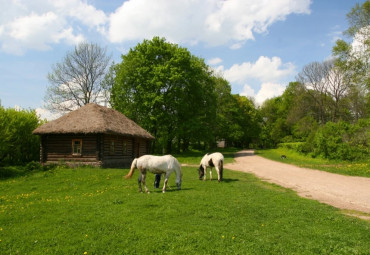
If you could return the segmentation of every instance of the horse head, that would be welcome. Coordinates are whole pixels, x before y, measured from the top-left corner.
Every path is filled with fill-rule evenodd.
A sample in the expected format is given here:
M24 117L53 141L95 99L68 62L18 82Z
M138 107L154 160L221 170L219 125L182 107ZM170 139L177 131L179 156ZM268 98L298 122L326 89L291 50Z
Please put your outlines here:
M199 175L199 179L202 180L204 176L205 172L202 164L200 164L200 166L198 170Z

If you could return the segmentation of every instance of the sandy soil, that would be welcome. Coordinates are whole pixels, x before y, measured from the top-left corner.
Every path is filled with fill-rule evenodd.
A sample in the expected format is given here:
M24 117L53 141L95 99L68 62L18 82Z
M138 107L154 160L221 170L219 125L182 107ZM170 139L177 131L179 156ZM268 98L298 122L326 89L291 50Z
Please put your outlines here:
M345 176L312 169L300 168L295 166L274 161L263 158L254 154L252 150L239 151L235 156L236 163L225 164L224 168L245 172L252 173L265 181L277 184L281 186L295 190L300 196L317 200L341 209L358 211L363 213L370 214L370 178ZM362 215L354 213L355 215L365 219L370 220L370 215Z

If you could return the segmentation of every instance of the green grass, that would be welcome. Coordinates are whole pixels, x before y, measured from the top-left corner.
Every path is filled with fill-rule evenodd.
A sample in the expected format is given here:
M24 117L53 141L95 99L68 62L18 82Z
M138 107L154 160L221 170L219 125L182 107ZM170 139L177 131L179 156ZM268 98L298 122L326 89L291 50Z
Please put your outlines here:
M257 154L263 157L282 162L296 165L302 167L321 170L329 172L352 176L357 176L370 177L370 159L368 160L355 162L343 161L337 161L329 160L321 158L313 158L307 155L304 155L289 149L285 148L278 148L276 149L260 150L256 151ZM281 155L285 155L288 157L285 159L281 159Z
M147 175L150 194L138 193L137 181L138 171L129 181L122 178L129 170L83 168L74 170L70 169L56 169L0 181L0 254L173 254L368 254L370 247L370 222L343 215L339 210L312 200L300 198L293 192L275 185L262 182L250 174L225 170L224 182L208 181L199 181L194 167L183 167L183 189L179 191L175 190L174 175L170 179L169 184L171 188L164 194L153 188L154 175Z

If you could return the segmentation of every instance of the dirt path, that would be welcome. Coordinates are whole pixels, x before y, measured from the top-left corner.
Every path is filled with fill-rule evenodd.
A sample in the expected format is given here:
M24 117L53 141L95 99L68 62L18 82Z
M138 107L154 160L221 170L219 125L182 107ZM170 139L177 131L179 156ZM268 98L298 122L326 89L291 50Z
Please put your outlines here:
M264 180L288 188L295 190L300 196L317 200L341 209L353 210L370 214L370 178L345 176L312 169L300 168L295 166L274 161L263 158L254 154L252 150L239 151L235 156L236 163L226 164L223 168L251 173ZM370 220L370 215L362 217Z

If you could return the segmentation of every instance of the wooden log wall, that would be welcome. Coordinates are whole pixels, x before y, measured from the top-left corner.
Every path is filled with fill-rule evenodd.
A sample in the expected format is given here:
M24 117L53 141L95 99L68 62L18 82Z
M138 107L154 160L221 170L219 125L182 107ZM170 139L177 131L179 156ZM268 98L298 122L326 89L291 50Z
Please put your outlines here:
M108 167L119 166L129 166L136 155L141 156L148 153L148 149L149 141L141 138L128 137L124 136L103 134L75 135L46 135L42 137L40 152L40 160L44 163L51 163L72 162L86 164L99 165ZM72 149L72 141L75 139L82 139L82 147L80 155L74 155Z
M43 155L45 155L44 162L53 162L57 163L61 161L89 162L97 161L96 153L97 135L46 135L42 145L43 147ZM82 148L81 155L73 155L72 150L72 139L82 139Z
M130 166L133 159L132 154L133 146L134 142L134 138L130 137L115 135L111 135L105 134L103 135L102 150L102 160L103 166L107 167L122 166Z

